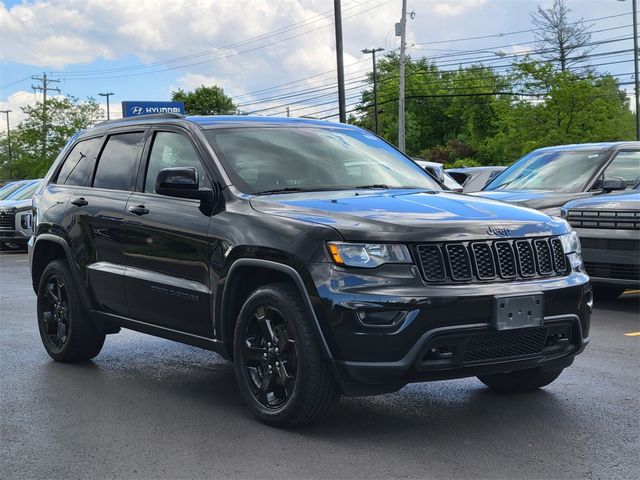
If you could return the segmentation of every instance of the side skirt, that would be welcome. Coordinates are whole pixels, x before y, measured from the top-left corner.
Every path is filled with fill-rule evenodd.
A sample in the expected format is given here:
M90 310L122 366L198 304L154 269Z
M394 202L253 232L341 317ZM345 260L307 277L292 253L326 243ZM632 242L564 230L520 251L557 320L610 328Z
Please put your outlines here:
M99 326L107 328L116 326L126 328L159 337L194 346L216 352L226 359L231 358L223 342L216 340L171 329L143 322L126 317L94 310L90 310L90 318Z

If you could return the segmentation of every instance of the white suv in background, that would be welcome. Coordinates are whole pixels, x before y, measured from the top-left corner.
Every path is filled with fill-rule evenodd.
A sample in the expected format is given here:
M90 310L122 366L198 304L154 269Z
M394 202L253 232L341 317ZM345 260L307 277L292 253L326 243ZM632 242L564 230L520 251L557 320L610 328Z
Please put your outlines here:
M0 250L5 250L11 248L26 248L27 243L32 233L32 197L35 192L41 183L42 179L35 179L27 182L4 199L0 201Z

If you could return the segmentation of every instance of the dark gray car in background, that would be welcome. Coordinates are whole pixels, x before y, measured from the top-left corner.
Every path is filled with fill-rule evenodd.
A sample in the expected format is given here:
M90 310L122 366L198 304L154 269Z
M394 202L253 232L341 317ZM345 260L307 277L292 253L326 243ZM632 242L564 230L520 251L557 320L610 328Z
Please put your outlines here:
M633 191L619 194L611 194L572 201L563 207L562 215L578 233L582 243L582 255L587 273L589 274L594 285L594 293L602 299L616 299L626 288L640 288L640 190L637 185Z
M498 176L481 191L472 194L496 200L500 200L522 206L537 209L551 216L559 216L562 205L572 200L632 188L640 178L640 142L614 142L566 145L542 148L531 152L514 163Z

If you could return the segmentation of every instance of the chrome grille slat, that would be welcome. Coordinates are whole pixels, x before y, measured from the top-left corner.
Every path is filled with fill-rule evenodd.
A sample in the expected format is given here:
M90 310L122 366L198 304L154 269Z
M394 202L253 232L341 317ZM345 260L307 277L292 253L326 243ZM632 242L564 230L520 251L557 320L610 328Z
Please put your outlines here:
M569 210L567 216L567 220L573 227L580 228L620 229L640 230L640 210L580 210Z
M560 239L556 237L540 237L531 239L496 240L434 243L420 245L416 247L423 278L428 282L450 283L469 282L523 280L535 278L566 275L567 271L567 263Z

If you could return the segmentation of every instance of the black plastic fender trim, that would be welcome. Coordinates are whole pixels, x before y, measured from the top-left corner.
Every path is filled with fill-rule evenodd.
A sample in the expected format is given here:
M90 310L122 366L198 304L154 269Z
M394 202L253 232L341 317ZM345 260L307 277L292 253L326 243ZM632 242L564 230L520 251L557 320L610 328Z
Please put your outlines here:
M229 298L232 294L227 286L232 278L235 270L244 266L251 266L275 270L285 274L293 280L299 292L307 310L313 321L312 322L316 331L325 358L329 359L333 359L330 349L322 332L320 324L303 281L299 273L293 268L284 264L268 260L248 258L242 258L235 261L230 268L225 281L225 286L223 293L220 318L224 321L227 316L226 308ZM221 328L222 340L225 341L225 329Z

